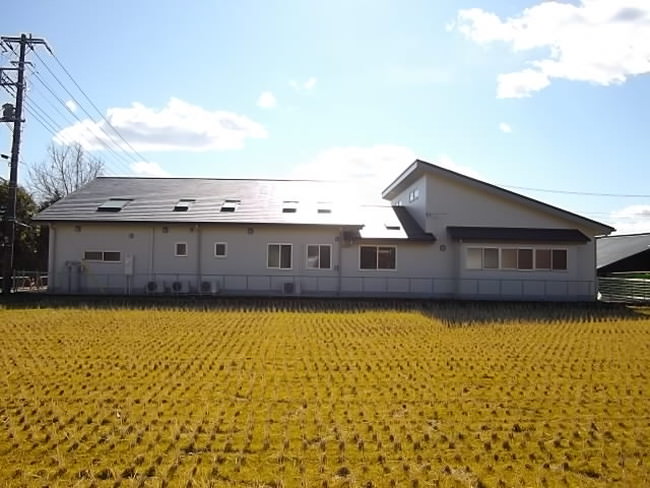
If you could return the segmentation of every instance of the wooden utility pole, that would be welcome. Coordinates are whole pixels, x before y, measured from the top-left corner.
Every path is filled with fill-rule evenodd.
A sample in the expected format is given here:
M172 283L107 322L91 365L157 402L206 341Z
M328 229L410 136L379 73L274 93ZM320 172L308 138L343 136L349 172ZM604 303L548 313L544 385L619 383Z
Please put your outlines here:
M18 44L18 60L16 68L0 68L0 75L5 71L17 71L17 78L15 82L4 80L5 76L0 76L0 83L15 87L15 108L5 105L1 121L13 123L13 133L7 203L4 219L4 232L2 244L3 249L2 292L5 296L11 293L13 277L13 263L15 243L16 212L18 171L24 90L25 86L24 77L26 49L38 44L48 45L44 39L37 39L22 33L21 37L1 36L0 41L13 51L13 45Z

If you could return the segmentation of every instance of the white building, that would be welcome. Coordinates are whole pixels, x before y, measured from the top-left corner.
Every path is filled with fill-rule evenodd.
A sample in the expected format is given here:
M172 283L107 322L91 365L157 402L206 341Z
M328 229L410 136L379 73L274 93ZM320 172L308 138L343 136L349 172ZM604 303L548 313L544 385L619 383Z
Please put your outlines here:
M437 298L563 300L593 300L596 294L595 237L611 233L614 228L529 198L416 159L383 193L384 205L362 205L354 201L354 188L331 182L283 180L244 180L101 177L43 211L35 219L50 226L49 289L51 293L139 294L179 293L332 296L393 296Z

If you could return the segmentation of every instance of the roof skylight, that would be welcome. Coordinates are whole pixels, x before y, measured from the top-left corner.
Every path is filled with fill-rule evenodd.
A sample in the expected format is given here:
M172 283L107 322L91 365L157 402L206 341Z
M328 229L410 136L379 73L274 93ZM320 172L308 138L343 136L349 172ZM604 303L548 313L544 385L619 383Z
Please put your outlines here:
M298 203L300 202L293 200L285 200L287 201L283 201L282 210L283 213L296 213L297 211Z
M219 210L222 212L235 212L239 205L240 205L241 201L240 199L226 199L222 205L221 209Z
M110 198L110 199L99 205L96 210L99 212L120 212L124 207L130 203L134 199L120 198Z
M317 213L320 214L328 214L332 213L331 204L331 202L321 201L322 202L317 202Z
M184 198L179 200L176 204L173 209L174 212L187 212L192 205L193 205L196 200L192 199Z

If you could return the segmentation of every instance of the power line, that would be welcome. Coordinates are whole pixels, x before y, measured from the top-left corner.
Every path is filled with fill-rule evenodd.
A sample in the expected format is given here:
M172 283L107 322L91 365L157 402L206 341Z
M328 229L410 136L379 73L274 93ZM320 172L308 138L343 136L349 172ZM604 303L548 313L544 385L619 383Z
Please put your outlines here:
M117 145L118 150L116 150L112 147L104 140L102 138L98 138L90 129L66 104L48 85L35 71L34 74L36 78L48 91L79 123L83 129L96 139L108 151L116 157L121 170L131 173L131 169L129 165L132 161L127 158L127 153L122 150ZM54 138L63 138L61 133L64 129L60 127L54 135L53 133ZM57 107L57 112L61 113L61 112ZM46 98L51 105L51 102Z
M53 139L58 138L65 144L73 144L75 141L61 134L63 127L69 123L62 111L47 97L42 97L50 107L54 108L58 115L63 115L64 122L62 123L54 119L53 116L35 101L33 96L26 96L24 100L26 112L51 135ZM106 149L117 159L111 161L112 158L105 160L106 166L110 173L110 166L114 165L119 169L114 173L132 173L130 166L122 161L129 163L124 154L116 151L102 141L99 141L105 144ZM63 101L53 92L52 92L44 81L38 80L50 91L51 95L61 103L70 111ZM15 89L10 85L2 87L11 95L15 97ZM32 74L36 75L35 70L31 69ZM38 85L32 84L33 88ZM3 79L9 80L6 76ZM8 127L12 130L11 126Z
M626 198L650 198L650 194L626 194L608 193L590 192L586 192L563 190L546 189L508 185L498 185L505 188L510 188L520 190L533 191L538 192L573 195L605 197Z
M51 49L48 50L59 66L65 73L75 86L105 123L107 127L113 131L131 151L131 153L124 151L130 155L136 155L138 158L133 158L135 162L143 161L148 162L123 136L112 124L97 107L94 103L72 76ZM60 80L38 54L39 53L35 53L37 57L55 79L81 108L88 117L92 120L92 117L75 98L70 91L65 88ZM108 134L100 125L99 128L112 141L113 137Z
M91 100L86 93L76 81L51 49L48 48L48 51L55 60L59 66L66 74L77 88L100 116L105 122L122 141L139 157L141 161L149 162L134 148L110 122Z
M92 133L88 127L84 126L99 143L109 150L110 150L109 143L113 145L127 157L129 157L134 162L140 161L130 153L123 150L103 128L101 125L96 124L95 127L106 136L106 140L96 134ZM90 114L85 108L74 96L53 72L46 63L43 62L41 57L36 54L37 58L41 61L50 74L71 98L90 120L92 120L92 116ZM35 71L34 73L35 76L41 83L59 102L63 106L77 119L79 123L83 124L83 122L66 104L42 79Z
M93 133L87 125L74 112L52 89L41 77L38 72L32 69L31 72L39 82L50 94L68 113L74 117L84 130L88 132L94 138L108 151L115 156L121 170L131 174L132 171L129 165L133 160L128 158L129 154L121 149L106 133L108 139L105 140ZM65 129L61 128L52 136L61 138L60 132ZM45 98L51 106L55 106L48 98ZM57 113L63 113L56 106ZM113 144L116 148L110 147L109 142ZM78 102L74 100L77 105ZM68 123L66 119L66 124Z

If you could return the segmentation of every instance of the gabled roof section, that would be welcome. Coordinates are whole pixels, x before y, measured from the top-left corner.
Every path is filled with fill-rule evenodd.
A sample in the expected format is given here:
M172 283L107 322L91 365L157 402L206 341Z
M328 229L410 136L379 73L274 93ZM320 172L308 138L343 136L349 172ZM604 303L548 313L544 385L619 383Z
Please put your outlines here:
M643 234L622 235L618 235L598 238L596 242L597 268L599 269L642 252L650 250L650 233L641 233Z
M34 219L41 222L120 222L201 223L224 222L248 224L296 224L350 226L361 227L363 223L357 210L359 203L352 200L353 188L347 189L346 183L308 180L256 180L234 179L164 178L99 177L77 191L60 200L37 215ZM283 212L287 205L297 207L297 212ZM109 211L97 210L102 205L109 205ZM318 212L322 208L326 208L329 212ZM329 202L324 207L322 202Z
M593 229L595 235L605 235L615 231L613 227L525 196L462 174L441 167L418 159L416 160L389 185L382 193L382 198L392 200L424 175L441 176L483 191L509 199L519 204L528 206L547 213Z

